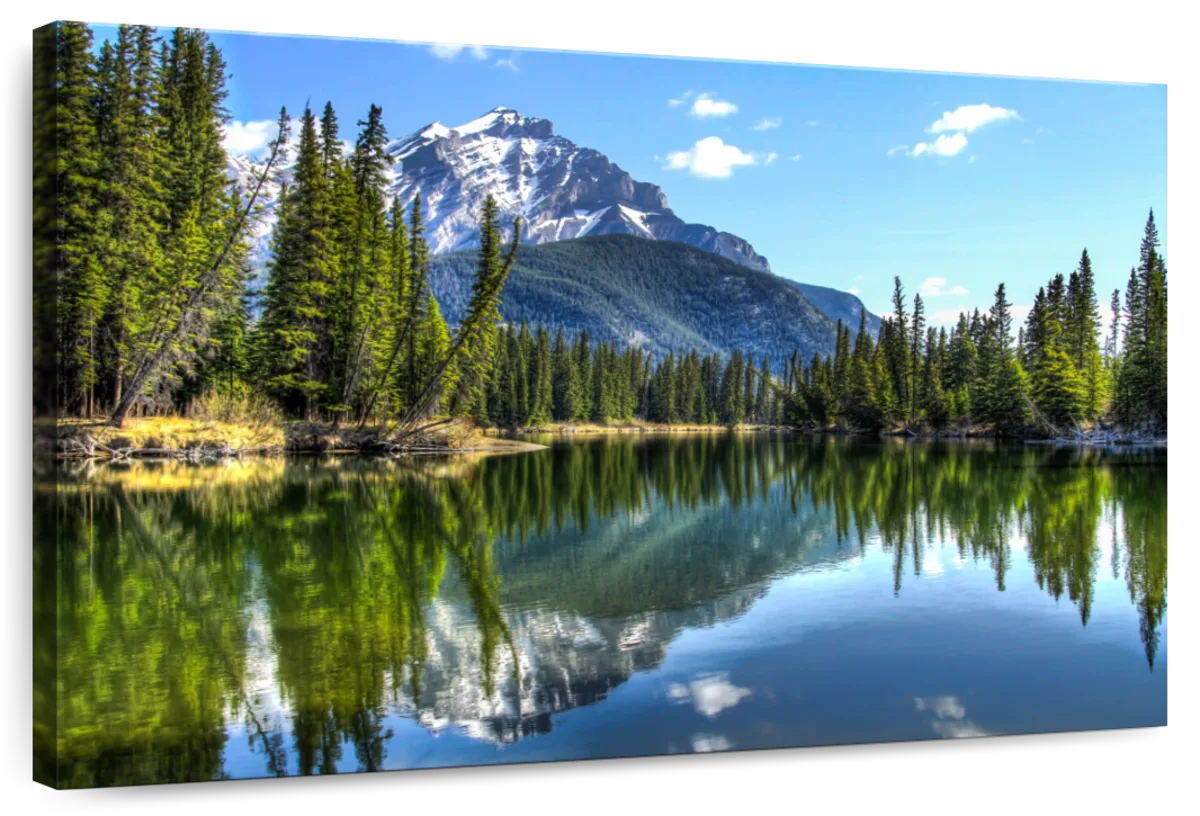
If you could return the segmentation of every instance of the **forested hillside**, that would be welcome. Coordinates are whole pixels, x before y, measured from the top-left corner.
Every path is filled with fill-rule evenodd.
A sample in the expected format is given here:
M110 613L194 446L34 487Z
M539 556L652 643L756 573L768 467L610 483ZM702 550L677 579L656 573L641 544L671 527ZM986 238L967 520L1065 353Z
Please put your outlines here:
M521 246L504 292L501 313L505 321L543 326L552 332L560 327L573 334L587 330L594 342L637 343L660 359L667 351L729 354L734 348L782 360L798 349L805 356L833 353L836 342L835 322L812 305L794 284L773 274L752 270L714 254L683 244L610 234L536 246ZM478 254L472 251L430 258L429 281L449 324L457 323L468 300Z

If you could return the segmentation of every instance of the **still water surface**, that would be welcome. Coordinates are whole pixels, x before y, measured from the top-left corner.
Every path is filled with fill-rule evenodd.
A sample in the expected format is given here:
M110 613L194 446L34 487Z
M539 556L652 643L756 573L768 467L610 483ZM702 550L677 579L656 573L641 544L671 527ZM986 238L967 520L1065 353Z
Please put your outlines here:
M37 512L54 515L59 541L37 541L35 558L57 562L58 775L64 786L129 784L1159 725L1167 720L1167 524L1165 451L1112 453L976 443L814 440L790 435L710 436L560 442L532 454L403 462L358 458L294 458L197 466L145 463L122 467L59 465L54 502L35 502ZM53 594L39 593L38 619L55 613Z

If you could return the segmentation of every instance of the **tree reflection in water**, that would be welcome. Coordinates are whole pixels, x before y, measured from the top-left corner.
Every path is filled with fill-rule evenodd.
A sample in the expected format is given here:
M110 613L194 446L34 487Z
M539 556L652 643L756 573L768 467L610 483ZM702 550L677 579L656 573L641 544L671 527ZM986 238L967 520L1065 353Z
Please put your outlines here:
M677 631L741 613L774 577L802 569L817 542L831 542L836 558L879 545L893 557L893 592L901 594L906 573L920 575L930 543L952 543L962 558L988 563L1002 592L1013 564L1013 540L1022 542L1038 585L1055 598L1066 595L1088 625L1103 544L1137 608L1147 661L1153 670L1167 590L1165 454L965 443L814 441L782 434L647 439L607 438L514 456L400 462L357 458L264 460L209 466L156 463L86 468L64 465L35 479L35 616L39 667L57 675L57 694L35 699L37 762L52 762L56 744L61 785L83 787L222 778L231 723L240 723L269 774L332 772L349 767L380 769L393 732L388 717L400 713L432 726L472 719L487 738L509 740L550 728L549 713L601 700L635 670L658 664ZM474 634L451 642L443 630L453 616Z

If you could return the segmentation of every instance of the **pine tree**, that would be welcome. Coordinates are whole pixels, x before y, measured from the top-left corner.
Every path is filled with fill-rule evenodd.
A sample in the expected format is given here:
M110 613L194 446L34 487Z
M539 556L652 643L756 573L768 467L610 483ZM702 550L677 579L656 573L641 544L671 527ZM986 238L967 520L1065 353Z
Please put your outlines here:
M1098 336L1101 321L1095 288L1094 275L1088 253L1084 248L1076 274L1072 275L1068 290L1069 338L1068 351L1076 370L1082 378L1085 386L1085 397L1082 412L1087 419L1094 419L1100 415L1106 395Z
M153 28L120 25L115 46L106 41L102 50L97 117L101 157L99 172L100 209L97 215L104 237L99 249L109 295L103 322L105 384L112 405L121 399L122 380L127 373L129 344L146 318L142 294L161 273L163 265L161 238L166 219L163 191L166 165L159 118L155 104L160 94L155 57ZM237 311L232 300L224 302L226 316Z
M320 126L322 161L326 177L332 176L334 162L340 160L343 154L342 144L339 139L339 129L338 120L331 101L326 102L321 119Z
M1042 417L1056 428L1075 424L1085 415L1087 394L1085 384L1076 367L1071 353L1073 344L1078 338L1071 335L1078 309L1071 308L1056 308L1056 286L1052 285L1048 293L1046 289L1039 290L1028 318L1027 342L1030 394ZM1078 287L1077 276L1073 276L1070 292ZM1066 302L1071 304L1074 298L1068 298Z
M100 153L94 113L97 103L96 69L92 52L92 31L82 23L63 22L56 26L55 138L56 250L55 267L58 271L57 350L58 358L58 403L91 417L95 408L93 395L98 376L98 328L108 297L107 282L97 249L98 186Z
M910 393L910 384L911 380L910 369L911 364L908 337L906 311L903 286L897 275L894 280L893 313L889 321L891 325L887 335L888 354L890 371L896 396L896 403L904 416L908 416L908 409L911 404Z
M742 401L744 421L752 422L756 421L755 382L756 373L753 364L753 357L747 353L744 357L745 363L744 368Z
M993 356L988 367L989 381L986 387L988 414L986 418L1001 430L1015 430L1025 426L1028 419L1027 386L1027 377L1012 349L1011 316L1011 306L1006 297L1005 285L1001 282L997 289L988 320L993 347Z
M414 365L417 381L423 384L429 382L446 356L450 346L450 333L442 315L437 301L430 292L426 298L422 320L415 333L415 346L416 354ZM441 392L435 404L441 405L440 397L453 392L457 374L452 370L443 374L439 391Z
M1137 270L1131 269L1125 292L1123 315L1123 355L1119 368L1117 391L1113 406L1114 417L1119 424L1126 427L1133 427L1141 424L1144 420L1140 397L1145 393L1144 373L1147 359L1145 337L1141 328L1144 324L1144 301Z
M530 379L532 391L531 399L530 424L536 426L547 424L551 419L554 397L552 385L552 369L549 333L540 325L537 329Z
M911 329L911 338L909 344L910 362L908 368L911 378L911 384L909 388L909 400L908 415L910 421L915 421L918 417L919 408L923 402L923 397L920 391L920 385L919 376L923 351L925 324L924 310L922 298L918 292L913 299L913 309Z
M765 353L762 359L762 363L758 373L758 383L755 398L755 421L760 424L771 424L774 412L773 399L774 394L771 381L770 361Z
M883 417L878 404L873 360L875 356L868 330L865 309L860 318L860 324L850 365L849 378L846 391L847 415L855 427L866 430L873 430L881 425Z
M266 372L265 387L292 412L313 419L316 402L326 388L325 368L328 363L319 356L328 332L326 307L332 283L338 273L338 257L332 229L331 190L322 166L315 119L310 109L304 110L292 183L280 201L262 321L259 331L261 350L259 358Z
M731 354L725 368L721 382L719 399L720 409L720 420L724 425L734 426L742 423L744 419L744 390L743 381L745 368L742 354L740 350L735 349Z
M555 339L552 354L551 364L553 371L553 420L567 422L574 420L578 414L578 394L579 388L577 370L574 358L566 341L564 329L559 327Z
M424 235L424 225L421 198L418 192L413 199L409 225L410 265L414 291L424 292L428 277L429 251ZM415 371L415 333L411 331L406 333L408 345L407 350L404 395L405 404L410 406L415 403L420 384ZM484 246L481 242L481 262L499 263L499 240L492 245ZM423 296L412 300L412 307L408 320L417 326L423 318L424 298ZM488 214L485 201L484 224L488 223Z
M923 361L920 393L922 401L921 408L927 421L935 430L943 428L950 420L950 407L942 384L941 359L936 350L938 341L932 328L931 328L926 339L927 352Z
M577 401L578 412L576 416L581 421L592 417L593 408L592 353L589 342L589 337L586 327L580 335L575 346L576 369L579 383L579 393Z

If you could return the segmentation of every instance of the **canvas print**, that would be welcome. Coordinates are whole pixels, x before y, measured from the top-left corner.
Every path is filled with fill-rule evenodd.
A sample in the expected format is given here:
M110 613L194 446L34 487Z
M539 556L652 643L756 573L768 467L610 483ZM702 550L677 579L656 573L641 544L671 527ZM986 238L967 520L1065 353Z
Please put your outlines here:
M79 788L1158 726L1168 723L1166 86L1011 78L61 22L34 31L34 775L50 787Z

